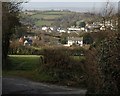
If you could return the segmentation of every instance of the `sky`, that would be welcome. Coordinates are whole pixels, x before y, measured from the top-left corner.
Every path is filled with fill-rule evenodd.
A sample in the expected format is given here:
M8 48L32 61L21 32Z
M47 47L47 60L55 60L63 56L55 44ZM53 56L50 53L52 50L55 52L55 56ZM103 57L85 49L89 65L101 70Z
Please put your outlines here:
M116 2L120 1L120 0L28 0L31 2L106 2L107 1Z
M84 0L84 3L83 0L29 0L29 2L24 4L23 5L23 10L67 10L81 12L87 12L85 11L89 12L93 11L97 12L95 11L100 11L103 7L104 5L105 7L105 1L107 0L93 0L95 2L92 2L92 0L91 0L91 2L89 0ZM115 1L119 1L117 0L112 0L112 2ZM117 6L117 3L115 3L114 6ZM87 2L88 1L90 2ZM102 1L104 2L101 2Z
M113 2L119 2L120 0L27 0L25 1L34 2L104 2L108 1ZM0 1L5 2L10 2L10 0L0 0ZM24 1L22 0L15 0L18 1Z

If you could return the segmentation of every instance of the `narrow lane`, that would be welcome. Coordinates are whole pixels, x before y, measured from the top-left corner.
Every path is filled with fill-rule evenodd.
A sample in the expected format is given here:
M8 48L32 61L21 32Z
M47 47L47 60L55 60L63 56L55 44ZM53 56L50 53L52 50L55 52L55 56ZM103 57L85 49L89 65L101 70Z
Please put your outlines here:
M12 78L8 77L10 78L6 77L8 78L2 78L2 90L3 94L46 94L46 96L52 95L57 96L55 95L59 96L63 95L65 96L69 95L73 96L77 95L81 96L85 96L86 91L87 90L83 89L69 88L65 86L61 86L46 84L41 83L37 82L34 82L26 79L20 78Z

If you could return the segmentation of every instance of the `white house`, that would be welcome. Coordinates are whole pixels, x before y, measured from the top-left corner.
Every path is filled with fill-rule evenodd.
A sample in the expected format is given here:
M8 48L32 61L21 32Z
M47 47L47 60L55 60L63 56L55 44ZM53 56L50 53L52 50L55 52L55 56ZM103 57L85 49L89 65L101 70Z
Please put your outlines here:
M105 25L101 26L100 30L105 30L105 26L103 26Z
M65 33L66 31L62 29L60 29L59 32L61 33Z
M75 45L73 44L81 46L82 48L83 44L83 37L69 37L68 40L68 46Z
M66 31L66 30L62 28L58 28L57 31L61 33L65 33Z
M82 30L80 31L85 31L85 28L83 27L79 28Z
M24 46L27 45L29 45L29 43L26 39L24 42Z
M52 27L50 27L50 30L53 31L55 29Z
M82 29L78 28L68 28L68 31L80 31Z
M47 27L42 27L42 30L45 31L49 28Z

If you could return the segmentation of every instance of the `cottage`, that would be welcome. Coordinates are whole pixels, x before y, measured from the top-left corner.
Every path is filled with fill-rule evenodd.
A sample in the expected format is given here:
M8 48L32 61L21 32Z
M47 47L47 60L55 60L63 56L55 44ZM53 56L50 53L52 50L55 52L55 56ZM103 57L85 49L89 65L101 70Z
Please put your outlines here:
M31 36L24 36L24 43L23 41L24 45L24 46L29 45L29 46L33 44L32 43L33 41Z
M83 44L83 37L69 37L68 40L68 46L75 45L73 44L81 46L82 48Z
M49 28L45 26L46 27L42 27L42 30L45 31Z
M26 39L24 42L24 46L29 45L28 41Z

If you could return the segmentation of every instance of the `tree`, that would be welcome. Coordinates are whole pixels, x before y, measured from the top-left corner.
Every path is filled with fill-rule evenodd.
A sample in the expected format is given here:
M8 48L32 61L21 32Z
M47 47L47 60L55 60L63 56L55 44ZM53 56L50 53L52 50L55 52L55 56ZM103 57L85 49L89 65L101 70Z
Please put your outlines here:
M68 39L67 36L69 34L65 33L62 33L60 41L61 44L67 44Z
M93 39L89 33L88 33L83 36L83 40L84 44L92 44L93 43Z
M103 10L101 14L103 20L103 24L105 28L106 31L106 26L107 28L106 23L108 20L110 23L111 24L112 24L112 20L114 13L115 10L113 9L115 9L112 3L108 1L107 0L105 7L104 9L103 7Z
M86 26L85 22L80 22L79 26L81 27L85 27Z
M100 96L105 94L111 96L120 95L120 64L119 66L120 58L119 52L120 48L120 35L119 31L112 31L108 30L103 32L108 34L103 34L103 36L95 47L93 46L90 47L89 51L86 52L86 57L87 59L85 67L86 68L86 72L88 75L88 90L87 92L88 96L92 96L93 93L96 96ZM105 22L109 20L114 20L114 22L116 18L113 18L113 8L109 6L109 8L108 9L109 2L108 2L104 11L105 12L103 16L104 25L106 28Z
M3 64L3 68L5 68L7 63L7 55L9 50L9 46L10 42L9 42L12 35L15 31L15 27L20 25L19 18L20 6L22 2L18 2L14 1L16 2L2 2L2 23L3 21L2 26L2 32L3 30L2 39L2 50L3 48L2 52L3 56L2 55Z

